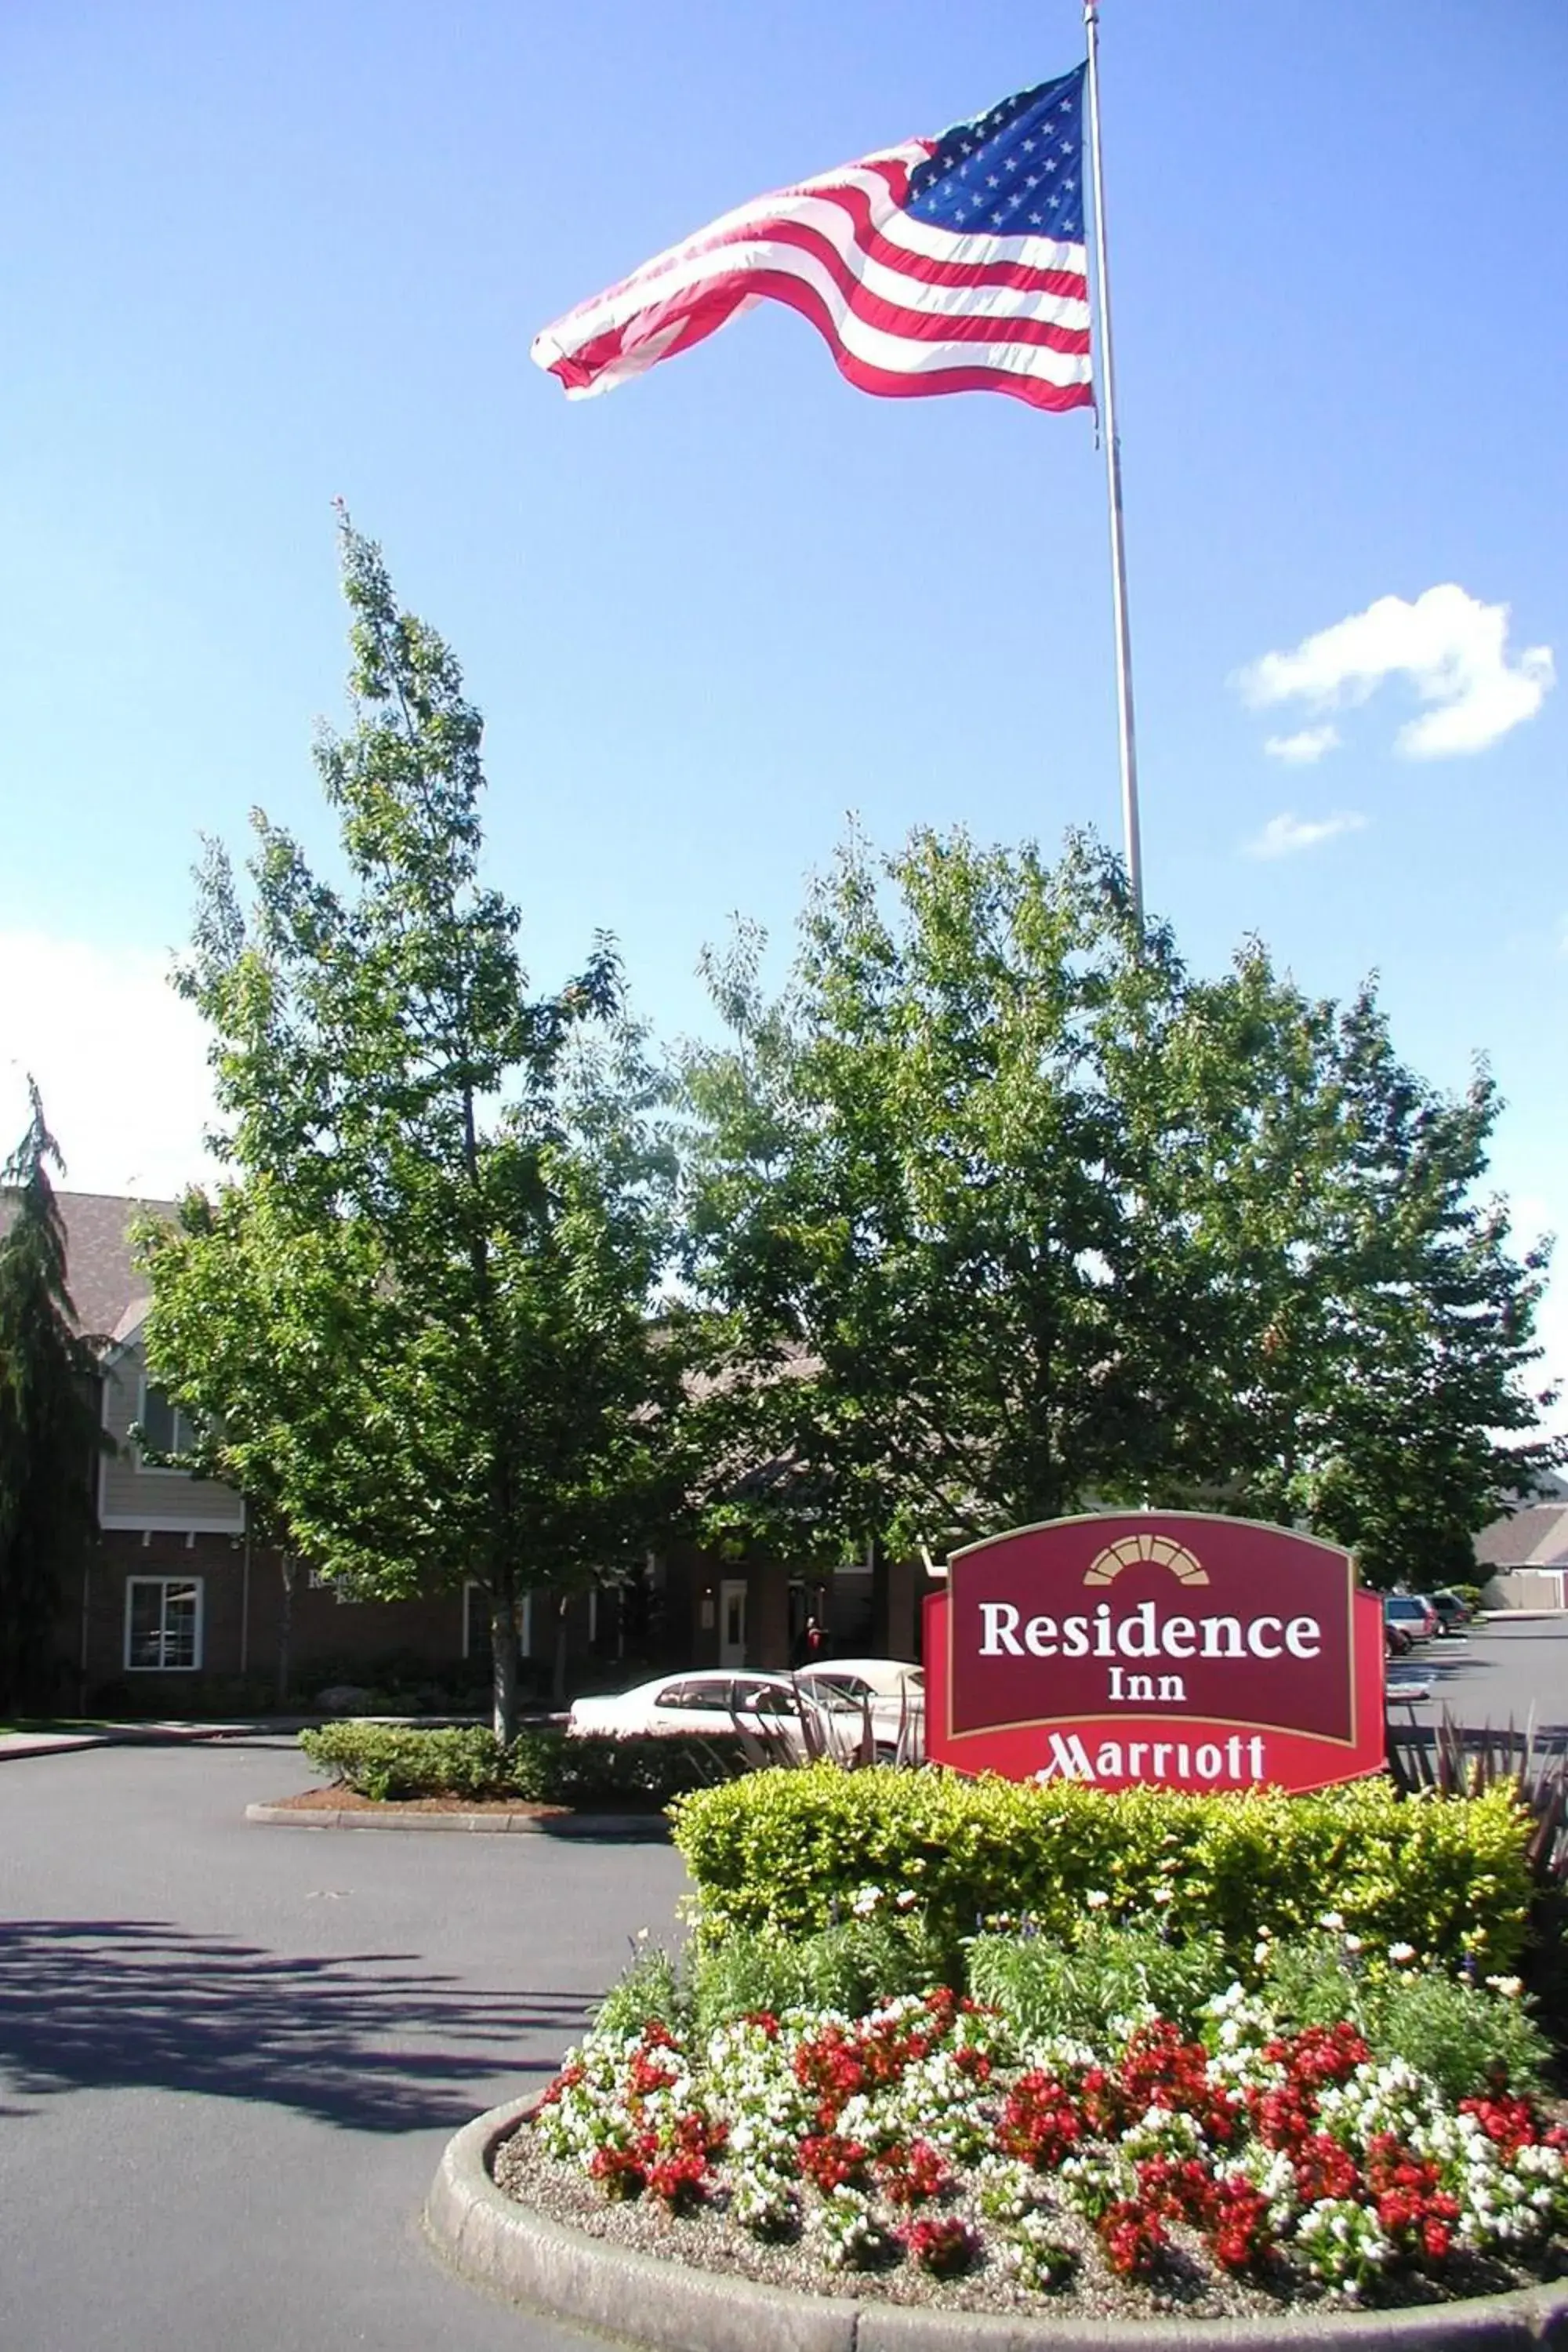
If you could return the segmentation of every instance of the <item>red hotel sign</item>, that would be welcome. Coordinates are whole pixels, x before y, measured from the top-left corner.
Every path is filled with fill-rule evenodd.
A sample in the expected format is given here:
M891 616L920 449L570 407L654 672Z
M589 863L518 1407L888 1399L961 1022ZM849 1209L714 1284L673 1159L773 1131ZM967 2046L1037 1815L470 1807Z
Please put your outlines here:
M1356 1591L1350 1555L1317 1539L1234 1517L1176 1512L1139 1512L1071 1518L1005 1534L952 1555L947 1591L926 1601L927 1750L932 1759L973 1773L991 1769L1017 1780L1045 1773L1110 1787L1148 1783L1205 1790L1267 1784L1300 1791L1379 1770L1384 1761L1383 1615L1377 1596Z

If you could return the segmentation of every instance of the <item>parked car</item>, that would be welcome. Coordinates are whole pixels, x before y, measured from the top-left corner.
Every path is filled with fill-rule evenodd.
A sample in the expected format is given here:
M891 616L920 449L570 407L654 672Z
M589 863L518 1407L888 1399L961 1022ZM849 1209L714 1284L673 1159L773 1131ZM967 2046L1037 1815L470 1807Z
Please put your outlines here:
M911 1662L889 1659L837 1658L802 1666L795 1678L801 1687L816 1696L826 1694L863 1710L868 1704L874 1737L879 1751L895 1748L906 1727L913 1731L917 1754L923 1754L924 1670Z
M1469 1622L1472 1612L1467 1603L1452 1591L1439 1591L1428 1596L1439 1620L1438 1632L1443 1634L1455 1634Z
M1424 1596L1408 1594L1390 1594L1384 1597L1384 1622L1404 1626L1416 1642L1431 1638L1438 1629L1438 1615L1431 1601Z
M1385 1658L1395 1659L1408 1655L1414 1646L1415 1636L1405 1625L1390 1620L1385 1612L1384 1620L1385 1640Z
M699 1737L734 1732L737 1718L746 1727L761 1722L798 1726L803 1703L790 1675L710 1668L663 1675L618 1694L577 1699L570 1708L565 1727L569 1737L592 1734ZM835 1692L823 1691L816 1702L847 1716L850 1703Z

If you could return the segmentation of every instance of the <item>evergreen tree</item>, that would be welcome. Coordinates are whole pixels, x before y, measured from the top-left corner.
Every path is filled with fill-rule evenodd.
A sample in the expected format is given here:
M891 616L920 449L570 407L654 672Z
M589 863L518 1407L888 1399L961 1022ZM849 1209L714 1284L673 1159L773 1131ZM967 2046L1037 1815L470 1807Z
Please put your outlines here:
M0 1175L0 1196L10 1214L0 1245L0 1712L50 1703L56 1613L63 1575L77 1560L92 1526L91 1469L105 1443L93 1395L97 1363L91 1347L77 1334L67 1279L65 1231L49 1175L49 1165L65 1171L36 1086L29 1080L31 1116L26 1131Z

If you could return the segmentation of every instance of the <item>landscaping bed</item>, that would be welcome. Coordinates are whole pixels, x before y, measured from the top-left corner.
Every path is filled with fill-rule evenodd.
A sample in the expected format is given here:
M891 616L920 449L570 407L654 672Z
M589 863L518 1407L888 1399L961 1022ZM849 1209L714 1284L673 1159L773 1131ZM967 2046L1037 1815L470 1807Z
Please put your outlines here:
M697 1889L690 1937L679 1956L646 1948L544 2095L494 2155L495 2185L521 2205L606 2244L780 2289L1013 2315L1217 2321L1318 2308L1440 2305L1536 2286L1568 2271L1568 2121L1555 2095L1557 2059L1523 1978L1542 1938L1548 1853L1520 1790L1500 1780L1467 1796L1404 1798L1385 1781L1290 1799L1268 1791L1210 1798L816 1768L754 1774L678 1798L670 1813Z
M1262 1953L1253 1991L1236 1980L1198 1999L1206 1970L1143 1933L1105 1929L1066 1971L1057 1948L1026 1937L977 1937L971 1957L994 2001L936 1986L857 2010L822 2006L749 2012L704 2028L738 1976L700 1960L687 1980L660 1956L634 1971L494 2163L496 2183L517 2200L611 2242L808 2294L859 2294L982 2311L1226 2318L1330 2301L1405 2306L1498 2293L1558 2275L1568 2254L1568 2134L1551 2106L1504 2079L1537 2084L1545 2055L1513 1979L1473 1987L1416 1966L1407 1946L1368 1964L1328 1927L1297 1950ZM919 1971L920 1935L892 1919L841 1931L805 1964L840 1973ZM1144 1999L1088 2035L1046 2029L1125 1999L1139 1978L1177 2017ZM749 1956L753 1976L798 1968L800 1948ZM1426 2035L1430 2072L1393 2053L1412 2032Z
M450 1794L440 1794L391 1801L370 1797L343 1785L328 1785L274 1801L268 1810L289 1811L363 1812L367 1814L406 1813L519 1816L555 1819L571 1812L569 1808L526 1802L516 1799L478 1799Z

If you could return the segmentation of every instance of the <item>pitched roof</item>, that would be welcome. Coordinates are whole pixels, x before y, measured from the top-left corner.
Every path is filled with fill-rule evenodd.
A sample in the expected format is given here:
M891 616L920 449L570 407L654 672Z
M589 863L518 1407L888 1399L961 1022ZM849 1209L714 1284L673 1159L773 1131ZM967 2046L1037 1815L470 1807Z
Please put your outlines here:
M173 1217L176 1204L166 1201L61 1191L56 1196L66 1230L68 1285L78 1331L99 1339L124 1339L142 1319L150 1294L145 1275L133 1265L129 1232L133 1222L149 1213ZM0 1236L8 1229L15 1213L15 1201L0 1197Z
M1493 1569L1558 1566L1568 1566L1568 1501L1531 1505L1486 1528L1475 1539L1477 1561Z

